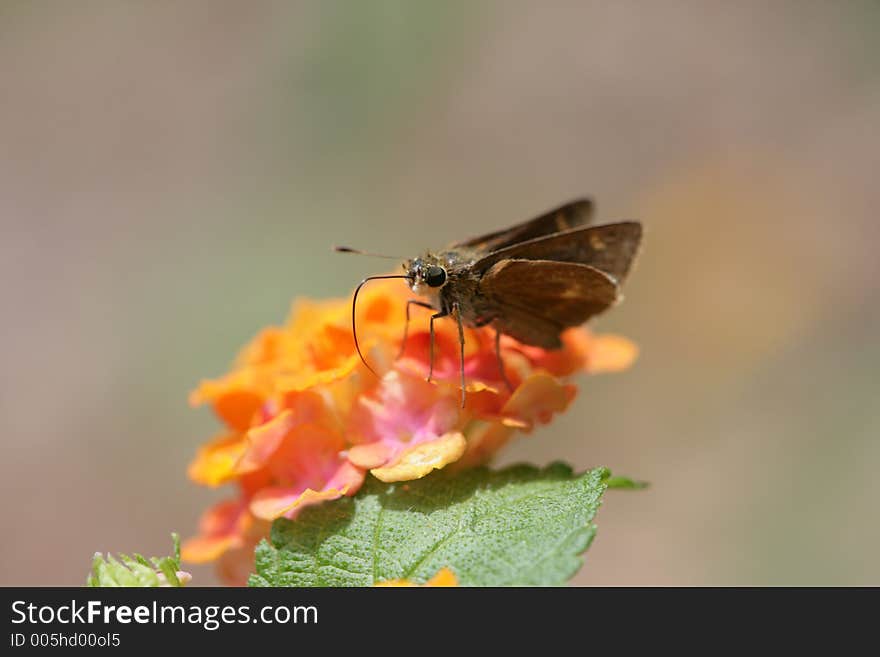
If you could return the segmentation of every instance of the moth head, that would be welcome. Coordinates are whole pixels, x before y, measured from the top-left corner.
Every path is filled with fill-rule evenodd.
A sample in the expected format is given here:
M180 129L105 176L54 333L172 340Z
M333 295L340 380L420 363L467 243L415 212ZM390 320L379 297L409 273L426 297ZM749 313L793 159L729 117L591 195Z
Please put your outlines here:
M418 294L429 294L442 288L448 281L447 271L439 259L429 254L423 257L414 259L404 264L411 289Z

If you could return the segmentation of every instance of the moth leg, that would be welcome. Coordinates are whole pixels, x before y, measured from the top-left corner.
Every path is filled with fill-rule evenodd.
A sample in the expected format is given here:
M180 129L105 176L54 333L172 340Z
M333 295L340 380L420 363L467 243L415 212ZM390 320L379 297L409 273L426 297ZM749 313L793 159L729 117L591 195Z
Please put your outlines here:
M458 304L454 302L453 309L457 321L460 346L460 365L461 387L461 407L464 408L466 399L466 385L464 365L464 353L465 341L460 309Z
M514 389L506 374L504 364L500 350L500 338L501 334L500 330L496 329L495 340L495 348L499 370L501 377L510 392L512 393Z
M413 304L427 309L436 310L431 304L417 299L412 299L407 301L406 306L406 318L405 327L401 344L399 351L395 359L400 359L404 353L408 335L408 330L410 319L410 309Z
M448 316L450 312L441 310L442 311L438 312L431 316L429 325L430 333L429 365L429 373L427 379L429 383L433 377L434 354L434 345L435 341L434 326L434 320Z

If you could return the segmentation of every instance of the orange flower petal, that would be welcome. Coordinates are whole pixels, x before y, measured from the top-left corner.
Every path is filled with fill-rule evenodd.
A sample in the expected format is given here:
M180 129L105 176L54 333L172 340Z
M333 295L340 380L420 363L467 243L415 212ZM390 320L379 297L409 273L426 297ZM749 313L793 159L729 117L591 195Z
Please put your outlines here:
M217 380L204 380L190 396L190 404L195 406L211 402L215 414L232 429L242 431L247 429L264 401L260 389L265 386L258 383L255 372L249 371L238 371Z
M248 513L246 504L241 500L227 500L216 505L204 513L199 522L200 535L186 540L181 548L182 559L191 563L201 563L215 560L226 551L233 548L240 547L243 543L243 537L250 527L252 521Z
M309 424L295 427L284 438L270 460L266 463L266 467L279 485L309 487L317 489L323 488L326 481L330 480L347 460L343 454L346 444L344 437L340 432L332 428L315 424Z
M196 457L190 464L188 470L188 475L194 482L212 487L216 487L233 479L236 475L235 466L244 453L248 446L246 438L239 434L222 436L199 448Z
M638 356L638 347L631 341L623 337L614 335L601 335L594 338L589 352L587 368L590 373L598 373L617 372L629 368Z
M388 462L395 450L393 446L385 442L378 442L363 444L354 446L348 450L348 458L350 462L359 467L366 469L376 468Z
M514 433L514 429L500 422L481 422L479 427L474 427L468 434L467 448L465 453L459 461L454 464L455 468L466 468L484 464L510 440Z
M451 569L444 567L432 578L425 583L425 586L436 587L454 587L458 586L458 581L456 575Z
M371 469L371 473L383 482L390 482L411 480L421 478L435 469L441 469L446 465L459 459L464 453L466 446L464 435L459 432L453 432L444 435L432 441L418 444L406 450L392 463L383 467Z
M261 396L252 391L238 390L228 392L215 399L213 406L215 413L230 427L237 430L243 430L250 426L263 401Z
M328 500L337 499L345 495L353 495L360 487L364 478L364 471L349 465L343 465L333 484L322 490L315 490L310 488L284 487L272 487L264 488L255 495L250 504L250 510L257 518L272 520L283 516L292 517L302 508Z
M576 394L576 388L571 385L562 384L554 377L547 374L540 373L531 375L514 393L504 406L501 412L503 423L529 432L536 423L548 423L554 414L564 411L568 406Z
M288 390L281 394L279 404L282 409L291 411L294 415L298 423L302 424L313 423L320 423L321 419L326 415L327 410L324 398L319 392L313 390L309 391Z
M382 582L375 584L376 587L413 587L417 586L430 587L458 587L458 582L457 577L451 569L444 567L433 577L422 585L418 585L408 580L399 579Z
M356 354L345 359L337 366L331 368L318 370L306 369L285 372L278 375L277 386L283 391L303 391L330 384L348 377L361 366L361 359Z
M284 345L288 337L283 328L277 327L269 327L264 329L247 345L242 349L236 359L236 365L240 368L244 368L275 363L284 352Z
M190 563L207 563L216 560L227 551L240 545L239 536L229 535L224 536L198 536L185 540L181 547L181 560Z
M293 412L289 410L284 410L267 422L248 431L246 438L246 447L236 465L236 473L240 475L251 472L263 467L280 446L284 439L296 423L296 419Z
M502 340L502 346L508 347L510 352L519 352L529 359L528 370L538 369L543 370L557 377L568 376L584 368L587 361L594 338L587 329L580 327L566 329L562 334L563 348L554 350L545 350L540 348L523 345L507 339Z

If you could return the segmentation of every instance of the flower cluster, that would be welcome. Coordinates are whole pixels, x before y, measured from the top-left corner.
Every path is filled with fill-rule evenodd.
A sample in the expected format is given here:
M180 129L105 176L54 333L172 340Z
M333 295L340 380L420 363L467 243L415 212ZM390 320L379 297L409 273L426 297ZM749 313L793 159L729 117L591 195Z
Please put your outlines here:
M433 378L427 382L430 340L427 317L414 308L408 338L402 346L408 288L399 281L377 281L363 290L358 305L358 336L361 348L379 378L363 366L352 337L350 301L297 301L286 326L267 328L242 350L231 372L222 378L202 382L190 397L192 405L209 404L224 426L220 434L200 448L188 472L194 482L213 487L235 483L236 496L209 509L201 518L199 534L183 545L183 559L190 562L217 561L221 576L229 583L241 583L250 571L254 545L267 534L272 519L291 518L308 505L356 493L368 472L386 482L413 480L445 466L466 467L484 463L518 431L527 432L566 409L577 391L566 379L580 370L594 373L627 368L637 352L627 339L609 335L597 336L581 328L565 331L562 349L552 351L526 346L502 335L500 348L509 389L498 364L493 328L465 329L466 406L461 409L458 330L454 319L437 320Z

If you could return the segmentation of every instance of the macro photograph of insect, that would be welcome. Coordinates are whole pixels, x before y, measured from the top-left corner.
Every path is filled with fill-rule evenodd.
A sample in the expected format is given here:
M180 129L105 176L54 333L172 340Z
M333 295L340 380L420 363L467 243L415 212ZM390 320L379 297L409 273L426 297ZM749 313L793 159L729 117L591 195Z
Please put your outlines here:
M657 2L232 1L36 3L14 0L0 8L0 211L4 331L0 398L7 539L0 544L1 584L7 587L147 586L253 592L256 587L397 588L602 588L866 587L880 585L880 477L880 278L877 159L880 148L880 5L875 2L661 0ZM390 606L415 614L417 605L360 602L366 617Z
M370 280L404 278L412 291L426 298L406 301L406 320L400 355L405 348L410 318L410 306L414 305L434 311L430 319L429 382L433 373L434 320L450 316L457 322L459 336L462 408L465 404L465 347L463 326L492 326L495 332L495 349L500 375L509 389L513 387L505 374L500 348L500 335L509 335L521 343L548 349L559 349L562 345L561 332L566 328L577 326L614 305L620 297L619 289L630 270L641 240L642 229L638 222L624 222L599 226L587 226L592 217L592 203L588 198L568 203L531 220L507 229L455 243L436 253L428 252L404 263L405 274L367 277L355 290L352 305L352 332L358 355L364 360L357 341L356 302L360 288ZM336 251L367 254L348 247L336 247Z

